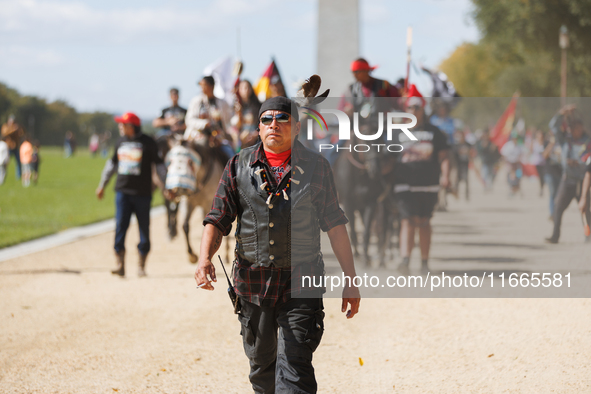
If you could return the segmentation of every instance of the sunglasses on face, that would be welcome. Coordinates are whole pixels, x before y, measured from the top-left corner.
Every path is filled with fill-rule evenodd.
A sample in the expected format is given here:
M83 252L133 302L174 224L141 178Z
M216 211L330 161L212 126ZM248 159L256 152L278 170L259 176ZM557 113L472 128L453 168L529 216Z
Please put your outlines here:
M285 123L289 122L289 115L284 113L281 113L274 116L272 115L265 115L260 118L260 122L264 125L268 125L272 124L274 118L278 123Z

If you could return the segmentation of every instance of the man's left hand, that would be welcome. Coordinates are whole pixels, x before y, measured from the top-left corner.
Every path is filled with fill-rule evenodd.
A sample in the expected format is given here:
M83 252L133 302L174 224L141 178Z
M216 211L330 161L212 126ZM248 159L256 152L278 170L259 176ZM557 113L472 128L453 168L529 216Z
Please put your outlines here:
M342 307L341 311L344 313L347 309L347 304L350 304L351 308L347 311L346 315L347 319L351 319L358 313L360 302L360 296L359 289L353 286L351 287L347 286L343 289L342 302Z
M446 176L442 176L440 182L440 184L443 189L447 189L450 185L449 178Z

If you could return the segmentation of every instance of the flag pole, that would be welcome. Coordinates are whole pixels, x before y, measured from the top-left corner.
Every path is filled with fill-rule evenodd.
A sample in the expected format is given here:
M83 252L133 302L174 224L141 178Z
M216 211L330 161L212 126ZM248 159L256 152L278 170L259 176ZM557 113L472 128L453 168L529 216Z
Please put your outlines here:
M408 90L409 79L410 71L411 58L412 36L412 27L408 25L407 32L407 66L405 82L404 87L404 92L405 94Z
M238 25L237 30L237 55L239 61L241 58L241 41L240 28Z

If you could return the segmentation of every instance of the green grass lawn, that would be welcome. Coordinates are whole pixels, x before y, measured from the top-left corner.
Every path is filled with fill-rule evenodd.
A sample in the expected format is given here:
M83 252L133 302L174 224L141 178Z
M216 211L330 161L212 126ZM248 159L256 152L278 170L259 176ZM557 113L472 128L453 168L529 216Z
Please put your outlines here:
M8 169L5 183L0 186L0 248L54 233L68 228L91 223L114 217L114 191L115 175L111 180L105 191L104 199L100 201L96 198L95 193L106 159L99 156L92 158L86 150L79 150L74 157L65 159L61 148L53 147L41 147L40 153L41 159L38 184L25 188L15 178L15 163L12 157ZM152 206L163 204L160 192L155 191Z

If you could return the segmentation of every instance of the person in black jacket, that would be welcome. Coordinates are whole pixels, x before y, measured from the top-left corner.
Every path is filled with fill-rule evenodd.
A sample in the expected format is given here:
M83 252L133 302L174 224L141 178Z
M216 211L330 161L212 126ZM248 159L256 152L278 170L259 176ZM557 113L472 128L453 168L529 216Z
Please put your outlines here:
M115 187L116 195L116 218L115 249L117 261L117 266L111 273L121 276L125 276L125 236L130 223L131 215L135 213L138 223L140 235L140 241L138 245L139 255L139 265L138 276L142 277L146 276L145 267L147 256L150 250L149 228L150 220L150 210L152 195L152 165L155 165L162 189L166 178L166 168L158 153L156 142L149 136L142 133L140 120L135 114L127 112L120 117L115 117L115 121L119 124L119 129L122 136L116 146L113 156L106 162L96 194L99 200L103 198L104 188L114 174L118 173Z
M317 153L308 150L295 138L300 129L298 113L292 101L284 97L275 97L264 102L258 114L261 142L243 150L229 161L221 178L211 211L205 216L200 255L195 277L198 287L213 291L212 282L216 281L214 267L211 260L221 243L222 237L231 233L233 220L238 219L236 234L236 260L233 272L234 289L238 296L239 319L242 325L243 346L250 363L250 380L255 393L314 393L318 390L311 357L322 339L324 319L322 294L324 289L305 281L305 277L323 277L324 264L320 247L320 231L326 231L332 247L345 275L351 278L356 276L351 248L346 228L347 219L339 206L332 172L327 160ZM342 312L351 304L346 318L352 318L359 309L359 289L350 281L343 289Z

